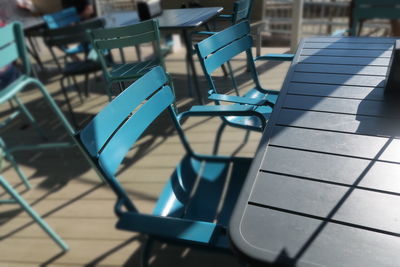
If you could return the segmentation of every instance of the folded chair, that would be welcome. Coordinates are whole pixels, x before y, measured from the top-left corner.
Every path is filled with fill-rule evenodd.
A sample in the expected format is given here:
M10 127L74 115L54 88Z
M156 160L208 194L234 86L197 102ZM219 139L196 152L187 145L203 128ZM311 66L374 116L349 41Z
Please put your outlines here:
M117 229L143 233L148 235L150 240L159 240L178 244L229 251L227 228L232 210L251 163L251 159L227 156L219 156L198 154L193 151L184 134L180 121L189 116L248 116L253 115L263 119L262 115L255 112L252 106L194 106L189 111L177 114L174 102L175 98L169 80L162 67L157 66L127 88L116 97L76 136L83 148L116 195L115 212L118 218ZM167 111L176 129L186 153L178 164L159 197L152 214L141 213L115 175L122 161L135 142L150 124L163 112ZM152 242L148 242L143 254L142 263L146 266Z
M124 89L124 82L130 82L135 80L140 77L153 67L159 65L165 67L163 55L162 56L160 45L160 35L157 20L150 20L132 25L122 27L103 29L90 30L89 34L93 47L97 53L102 67L104 76L107 83L107 93L111 101L113 95L117 95L112 90L114 83L118 83L121 91ZM130 62L127 61L122 50L128 47L135 47L145 43L152 44L154 49L154 55L150 58L146 60L141 60ZM116 63L110 59L111 54L114 49L119 49L122 62L120 63Z
M243 21L211 36L195 45L199 60L209 85L209 99L214 101L218 106L222 102L231 102L240 105L254 107L257 112L263 114L264 118L260 120L258 117L252 116L248 117L226 116L222 117L224 123L232 126L250 130L261 131L264 129L265 121L269 119L271 113L280 91L265 89L261 86L254 61L257 60L267 60L290 61L294 58L292 54L270 54L258 57L254 60L251 49L253 44L253 40L250 34L250 26L247 21ZM235 89L236 95L221 94L215 85L212 75L216 69L220 67L225 63L241 53L246 53L247 58L247 62L255 87L241 95Z

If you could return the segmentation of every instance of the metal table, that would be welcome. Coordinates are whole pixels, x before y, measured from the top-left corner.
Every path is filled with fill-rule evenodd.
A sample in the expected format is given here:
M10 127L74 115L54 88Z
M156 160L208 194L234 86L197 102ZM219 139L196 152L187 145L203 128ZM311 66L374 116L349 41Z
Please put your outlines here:
M223 8L221 7L206 7L204 8L195 8L173 9L165 9L162 14L158 17L159 25L160 30L177 30L182 31L182 34L187 51L186 55L186 59L192 74L193 83L198 97L201 104L205 104L199 87L197 74L193 59L193 52L192 42L190 34L190 31L194 30L199 27L203 26L213 18L222 12ZM137 12L118 12L116 13L111 13L104 16L107 22L106 27L116 27L134 24L139 22Z
M249 260L258 263L271 263L281 266L400 266L400 107L400 96L385 97L383 88L394 40L387 38L326 38L306 38L300 44L283 86L282 91L270 121L263 135L261 143L232 217L229 229L233 246Z

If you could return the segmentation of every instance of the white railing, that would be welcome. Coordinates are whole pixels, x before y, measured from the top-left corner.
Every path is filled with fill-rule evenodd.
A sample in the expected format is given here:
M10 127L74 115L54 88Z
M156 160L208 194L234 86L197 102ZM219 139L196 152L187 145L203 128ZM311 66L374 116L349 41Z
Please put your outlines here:
M100 16L110 12L117 11L121 11L136 10L136 4L135 0L95 0L96 2L96 10L98 15Z
M350 4L351 0L265 0L265 27L263 32L270 35L280 36L284 38L290 38L292 43L297 39L308 36L323 35L330 35L338 30L343 30L348 28L350 13ZM372 20L365 23L363 27L362 35L384 36L390 34L390 28L387 20Z

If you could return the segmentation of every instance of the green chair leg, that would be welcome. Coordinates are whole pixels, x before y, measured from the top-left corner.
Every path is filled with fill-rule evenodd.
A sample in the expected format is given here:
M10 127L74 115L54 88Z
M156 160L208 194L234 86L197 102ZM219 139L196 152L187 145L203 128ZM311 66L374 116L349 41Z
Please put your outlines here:
M68 246L58 235L40 216L13 188L4 178L5 177L0 176L0 183L4 188L18 204L20 204L23 209L35 220L43 230L47 233L62 250L66 251L70 248Z
M43 137L43 139L47 140L47 136L38 124L34 117L33 116L26 107L19 99L16 95L15 97L13 97L14 100L17 104L19 108L25 115L29 121L34 127L38 134Z
M0 136L0 147L3 151L4 155L11 164L17 173L20 179L23 183L27 189L30 189L32 187L28 180L26 176L19 167L14 158L12 154L10 153L9 152L3 139Z

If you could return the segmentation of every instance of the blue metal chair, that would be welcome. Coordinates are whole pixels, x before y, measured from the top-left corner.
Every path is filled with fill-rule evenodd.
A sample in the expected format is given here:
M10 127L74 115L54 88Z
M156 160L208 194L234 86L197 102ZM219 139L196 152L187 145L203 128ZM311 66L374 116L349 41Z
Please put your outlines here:
M227 227L232 210L251 162L251 158L245 158L197 154L193 151L184 134L180 121L189 116L248 116L253 115L263 119L262 115L255 112L253 106L194 106L188 111L177 115L174 101L175 97L168 78L162 67L155 67L127 88L111 101L77 136L82 148L91 159L117 196L115 210L118 220L116 225L118 229L143 233L148 235L151 240L155 239L179 244L200 246L204 248L221 249L229 252L229 242L227 234ZM139 211L115 175L119 166L132 146L149 125L162 113L167 110L176 129L186 153L167 182L157 202L152 214L144 214ZM144 250L143 264L146 265L151 242L150 241Z
M112 85L116 83L120 85L120 92L124 89L123 83L133 81L140 77L153 67L159 65L165 66L160 44L160 35L157 20L149 20L132 25L105 29L96 29L88 31L92 45L98 56L100 61L105 79L107 83L107 93L111 101L113 94L112 89ZM146 60L140 60L131 62L127 62L121 49L135 46L136 47L145 43L152 44L154 48L154 56ZM111 54L114 49L119 49L122 62L120 63L116 63L110 59Z
M42 17L46 24L49 29L55 29L72 25L73 24L80 22L80 18L75 7L70 7L57 12L45 15Z
M232 102L236 105L243 105L252 106L265 117L262 121L256 117L241 117L229 116L221 117L226 124L236 127L259 131L263 130L264 121L269 119L273 106L277 99L280 91L263 89L259 81L255 64L255 60L267 60L290 61L294 58L292 54L270 54L258 57L254 60L251 49L253 44L252 38L250 35L250 27L248 21L244 21L215 34L195 45L196 50L202 67L210 88L209 95L209 99L214 101L218 105L222 102ZM251 89L241 96L236 89L236 96L220 94L214 83L212 76L215 70L234 57L241 53L246 53L247 57L247 62L255 87Z
M81 91L74 76L80 75L84 75L85 79L84 84L84 92L87 97L89 93L89 82L90 74L101 71L102 67L99 61L95 59L91 59L89 56L91 50L89 38L86 30L104 27L105 21L102 19L94 19L92 20L88 20L77 24L55 29L49 29L44 31L44 42L48 47L52 55L54 60L56 60L56 56L54 51L54 47L61 47L66 46L80 42L84 52L83 59L77 59L65 58L65 63L63 67L60 66L60 71L62 74L60 81L61 88L65 98L74 125L79 125L76 121L67 91L67 87L65 85L65 79L72 78L76 90L81 101L83 100Z
M20 60L22 64L22 68L20 77L13 81L0 91L0 104L10 100L14 100L33 125L36 125L37 129L39 129L34 118L19 99L17 95L19 92L31 85L35 85L49 97L49 96L43 85L37 80L29 77L30 71L30 66L24 41L22 26L20 23L14 22L0 29L0 36L2 36L0 42L0 68L13 64L16 60ZM68 246L64 242L46 223L12 187L5 179L4 177L0 176L0 185L11 195L12 199L0 200L0 203L18 203L50 236L63 250L67 250ZM17 172L20 178L27 188L31 187L25 176L19 168L11 153L13 149L7 148L3 140L0 138L0 159L1 161L4 155L11 163ZM18 114L12 114L6 121L1 124L2 126L15 117ZM52 144L48 143L44 147L60 147L59 144ZM51 106L54 107L62 114L53 101ZM32 146L29 148L39 148L40 144L36 146ZM22 149L25 147L21 146L18 148Z
M65 27L73 25L79 23L81 20L79 15L75 7L69 7L71 8L64 9L58 12L53 13L45 15L42 17L46 24L48 29L56 29ZM78 44L72 47L64 46L59 47L65 54L65 56L69 56L84 52L85 52L85 46ZM57 58L53 56L59 70L61 70L61 66Z

